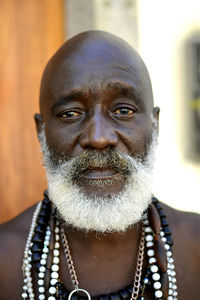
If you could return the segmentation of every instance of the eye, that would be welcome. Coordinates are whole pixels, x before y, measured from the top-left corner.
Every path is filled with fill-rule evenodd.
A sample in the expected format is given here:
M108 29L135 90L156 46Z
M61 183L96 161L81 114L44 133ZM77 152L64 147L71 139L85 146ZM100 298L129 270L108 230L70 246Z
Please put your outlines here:
M82 115L82 113L77 111L69 110L71 111L66 111L64 112L59 114L59 117L63 119L71 119L76 118Z
M116 109L113 112L113 114L117 117L134 117L132 116L136 113L136 109L132 107L133 108L127 107L120 107Z

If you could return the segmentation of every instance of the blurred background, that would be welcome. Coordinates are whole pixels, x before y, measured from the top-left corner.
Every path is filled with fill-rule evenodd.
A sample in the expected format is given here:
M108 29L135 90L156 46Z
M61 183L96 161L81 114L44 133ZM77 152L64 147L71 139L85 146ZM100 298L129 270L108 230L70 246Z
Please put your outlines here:
M41 162L41 157L33 120L33 114L39 111L38 102L40 79L46 63L61 44L70 37L82 31L94 29L103 30L116 34L131 44L140 54L148 67L152 82L155 101L155 105L161 107L160 122L160 135L155 172L155 195L165 203L179 209L200 212L200 61L200 0L194 0L25 0L0 0L0 138L1 142L0 151L0 222L6 221L42 198L43 191L46 185L44 172Z

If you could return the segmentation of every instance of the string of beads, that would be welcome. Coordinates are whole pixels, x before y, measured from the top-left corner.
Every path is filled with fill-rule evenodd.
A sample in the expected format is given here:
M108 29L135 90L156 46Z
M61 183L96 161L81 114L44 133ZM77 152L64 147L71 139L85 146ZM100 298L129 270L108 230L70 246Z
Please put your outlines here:
M47 193L45 192L43 201L38 204L34 213L31 226L24 252L23 268L24 281L22 299L36 299L33 286L33 280L32 276L33 270L36 271L38 277L37 281L38 299L41 300L58 300L56 299L64 300L68 299L69 293L62 282L59 277L60 231L60 225L57 219L51 215L52 209ZM146 270L143 270L143 275L140 280L139 287L139 293L138 300L145 300L146 289L153 293L155 299L164 300L177 300L178 295L177 291L175 267L172 252L173 241L166 216L159 201L153 196L151 207L144 214L143 220L145 239L145 248L148 259L148 266ZM101 295L97 297L92 297L92 300L127 300L131 298L133 294L133 286L131 285L117 292L106 295ZM70 298L73 300L86 300L88 297L80 296L77 293Z

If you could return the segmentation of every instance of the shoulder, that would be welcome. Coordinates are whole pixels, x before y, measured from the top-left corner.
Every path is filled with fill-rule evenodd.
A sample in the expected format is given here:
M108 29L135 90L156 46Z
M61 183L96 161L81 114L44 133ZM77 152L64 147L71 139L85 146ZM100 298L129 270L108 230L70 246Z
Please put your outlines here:
M1 269L0 276L1 286L0 295L0 299L20 299L22 288L23 280L22 271L22 267L23 255L26 242L35 206L33 206L15 218L8 222L0 225L0 263ZM12 289L9 289L11 281L12 283Z
M177 276L179 290L179 294L181 299L198 299L200 292L200 286L198 282L200 277L200 228L200 214L179 211L172 208L163 204L163 208L167 215L169 226L171 228L173 241L174 241L173 250L175 261Z
M185 212L174 209L166 205L162 204L166 213L168 218L169 224L173 231L173 235L180 240L181 240L185 243L190 243L192 240L192 245L189 246L200 246L200 236L199 232L200 224L200 215L196 213Z

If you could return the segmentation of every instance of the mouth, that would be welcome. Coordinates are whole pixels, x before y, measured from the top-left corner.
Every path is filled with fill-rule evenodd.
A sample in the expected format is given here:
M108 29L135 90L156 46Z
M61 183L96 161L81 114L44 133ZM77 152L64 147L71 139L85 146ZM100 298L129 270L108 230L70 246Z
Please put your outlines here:
M121 175L120 173L110 168L94 168L90 169L90 168L86 170L83 175L82 178L92 180L111 180L115 178L117 176Z

